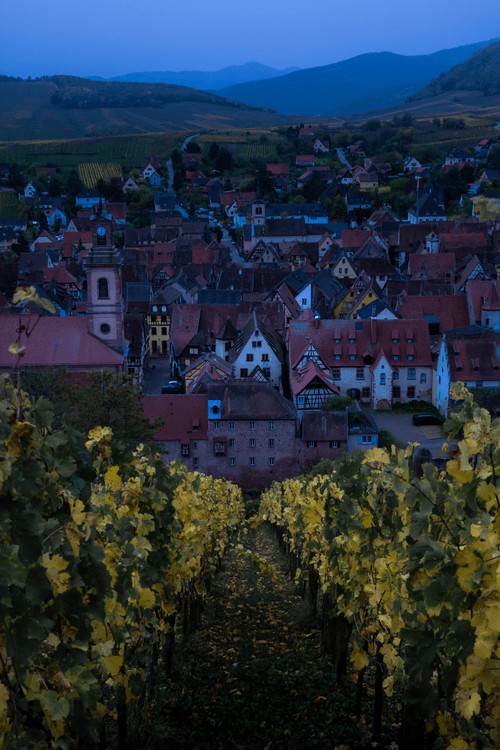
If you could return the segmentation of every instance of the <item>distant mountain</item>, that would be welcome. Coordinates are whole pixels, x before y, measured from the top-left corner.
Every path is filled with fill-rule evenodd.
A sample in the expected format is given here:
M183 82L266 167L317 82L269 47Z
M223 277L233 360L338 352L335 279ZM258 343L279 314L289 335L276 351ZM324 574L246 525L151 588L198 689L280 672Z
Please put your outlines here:
M0 140L27 140L77 138L85 136L200 129L227 127L270 127L290 122L288 117L283 117L254 106L231 101L215 94L187 87L166 84L98 81L68 76L51 76L31 81L9 79L0 81Z
M353 111L364 111L359 109L361 100L367 99L366 111L374 108L373 99L377 99L376 107L381 108L400 103L408 94L408 86L431 80L443 72L464 61L477 51L500 39L496 39L441 51L429 55L405 56L387 52L363 54L347 60L329 65L301 70L276 78L230 86L218 91L219 95L258 106L275 109L279 112L300 115L318 116L328 114L349 114Z
M222 88L251 81L258 81L285 75L300 69L295 67L279 70L253 61L241 65L229 66L213 72L193 71L171 72L146 72L132 73L107 79L113 81L149 83L164 83L181 85L203 90L217 91ZM88 77L92 80L106 80L96 77Z
M452 91L468 91L481 92L487 96L500 95L500 42L496 42L476 52L468 59L460 64L456 65L430 82L425 88L408 98L407 102L415 102Z

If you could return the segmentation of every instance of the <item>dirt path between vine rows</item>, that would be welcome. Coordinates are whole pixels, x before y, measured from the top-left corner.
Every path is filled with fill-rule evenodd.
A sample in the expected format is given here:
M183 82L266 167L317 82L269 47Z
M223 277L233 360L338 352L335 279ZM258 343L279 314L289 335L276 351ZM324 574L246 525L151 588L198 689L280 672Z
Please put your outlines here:
M230 552L207 601L200 631L192 636L179 655L175 679L162 688L162 697L151 712L150 748L191 748L195 750L307 750L311 748L353 750L375 746L367 741L369 734L363 720L357 725L354 716L354 690L351 683L345 688L338 688L329 659L321 654L321 639L317 624L311 617L308 604L298 595L296 585L282 567L284 560L269 529L261 527L245 541L245 546L267 560L262 566L252 560L252 554Z

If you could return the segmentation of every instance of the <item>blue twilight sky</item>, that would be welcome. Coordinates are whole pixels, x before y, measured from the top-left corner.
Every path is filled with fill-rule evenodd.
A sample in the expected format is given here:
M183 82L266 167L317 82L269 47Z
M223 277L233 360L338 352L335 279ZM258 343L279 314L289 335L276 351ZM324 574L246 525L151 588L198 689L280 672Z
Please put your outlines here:
M65 0L18 0L3 3L0 33L0 73L24 77L55 74L114 76L131 72L150 71L212 70L253 60L281 69L291 66L303 68L329 64L367 52L388 51L409 55L430 53L438 50L500 37L500 1L484 0L477 7L468 0L421 0L415 3L401 0L317 0L310 4L297 0L247 0L243 2L196 0L87 0L82 3Z

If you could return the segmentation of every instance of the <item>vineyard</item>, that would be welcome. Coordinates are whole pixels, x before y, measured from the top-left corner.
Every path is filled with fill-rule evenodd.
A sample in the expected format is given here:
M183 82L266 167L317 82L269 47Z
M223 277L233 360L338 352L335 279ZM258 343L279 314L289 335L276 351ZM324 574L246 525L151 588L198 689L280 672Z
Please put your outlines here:
M500 643L498 626L500 607L500 494L497 483L500 458L500 420L492 424L488 413L475 405L462 385L454 387L453 398L464 401L463 407L447 422L452 434L464 430L464 437L441 473L415 445L390 453L378 447L361 456L349 455L331 463L328 474L319 473L273 485L262 497L259 517L274 524L282 545L291 558L298 584L308 585L311 605L323 604L323 642L332 655L339 682L345 677L349 661L357 671L357 715L359 720L365 675L370 669L373 676L373 741L381 742L383 702L393 700L395 706L402 706L400 750L419 750L424 747L458 750L500 747Z
M246 158L256 158L265 159L276 155L276 143L251 143L253 144L238 145L237 155Z
M55 163L62 169L67 170L76 168L81 164L91 161L97 163L120 162L123 170L140 167L143 157L152 154L156 155L161 159L168 158L173 148L180 146L187 135L193 134L193 130L184 132L149 133L138 135L130 135L88 138L69 140L10 142L0 143L0 154L3 161L14 160L23 168L35 163L44 165L47 161Z
M78 165L78 173L83 185L87 188L95 188L101 178L106 182L113 177L122 177L122 171L120 165L116 163L83 163Z

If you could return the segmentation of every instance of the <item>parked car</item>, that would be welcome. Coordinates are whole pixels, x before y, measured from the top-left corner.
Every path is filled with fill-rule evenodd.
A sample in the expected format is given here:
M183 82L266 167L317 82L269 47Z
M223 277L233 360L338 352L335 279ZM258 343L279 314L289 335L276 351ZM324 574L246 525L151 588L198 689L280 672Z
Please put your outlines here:
M162 386L162 394L171 394L182 393L183 389L183 385L182 382L176 380L172 380Z
M433 414L427 413L414 414L412 419L413 425L419 426L420 425L440 425L444 423L444 419L440 417Z

